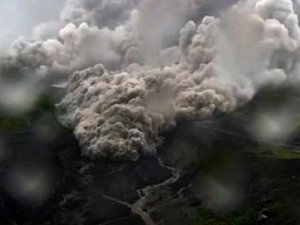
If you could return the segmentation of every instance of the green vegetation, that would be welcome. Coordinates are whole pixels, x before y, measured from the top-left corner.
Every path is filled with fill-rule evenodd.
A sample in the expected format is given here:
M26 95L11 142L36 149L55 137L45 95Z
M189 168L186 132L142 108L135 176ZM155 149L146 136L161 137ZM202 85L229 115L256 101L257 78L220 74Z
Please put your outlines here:
M277 215L282 214L283 209L283 205L281 203L277 202L274 202L267 204L266 207L273 215Z
M256 153L258 157L271 158L281 160L287 160L300 159L300 149L298 148L279 147L259 147L255 149L251 151L250 149L250 152Z
M25 115L17 116L18 117L14 116L5 115L0 113L0 128L5 129L20 129L25 127L29 125L37 118L44 113L50 112L54 112L55 106L54 107L54 102L50 97L46 95L42 95L36 103L32 110L26 114Z
M13 118L14 117L1 116L0 114L0 126L1 128L12 129L19 129L28 126L30 123L29 118L25 117Z
M291 149L287 149L281 148L283 149L274 149L271 151L275 158L284 160L299 159L300 159L300 150Z
M46 95L42 95L38 100L36 103L35 107L33 109L28 115L31 119L32 120L39 116L40 115L47 112L54 112L55 108L55 103L53 99L50 96Z
M246 209L242 211L238 212L235 212L223 217L216 216L212 211L204 209L200 210L196 218L192 221L191 225L254 225L257 223L258 211L254 209Z

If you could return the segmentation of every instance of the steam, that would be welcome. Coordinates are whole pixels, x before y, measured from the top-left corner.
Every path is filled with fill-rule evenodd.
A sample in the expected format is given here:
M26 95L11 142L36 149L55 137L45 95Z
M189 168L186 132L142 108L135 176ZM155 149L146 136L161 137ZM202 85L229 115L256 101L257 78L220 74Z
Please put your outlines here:
M67 0L61 14L61 20L36 27L33 42L20 39L12 44L0 67L1 75L6 74L13 70L26 76L30 75L42 79L54 76L67 77L71 74L65 97L57 107L59 120L63 125L72 128L82 147L83 153L92 157L109 157L115 159L128 159L135 160L144 155L155 154L157 145L160 141L162 132L175 126L177 122L203 119L221 113L228 113L249 101L258 90L267 86L279 86L298 82L300 33L298 17L298 4L291 0L241 0L222 12L219 17L207 16L203 18L198 13L204 3L199 0L169 0L165 1L151 0L96 0L92 1L76 0Z

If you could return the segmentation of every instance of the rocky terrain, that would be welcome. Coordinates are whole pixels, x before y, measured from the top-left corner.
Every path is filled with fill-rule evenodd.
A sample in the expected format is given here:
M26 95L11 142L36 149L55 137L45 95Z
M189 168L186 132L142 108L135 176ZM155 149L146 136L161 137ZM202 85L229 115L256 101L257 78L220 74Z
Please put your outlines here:
M186 225L209 224L213 225L284 224L299 225L300 195L299 188L300 154L297 149L299 138L295 138L288 146L265 146L252 139L246 127L252 114L261 106L265 106L274 97L271 92L260 96L240 110L230 115L224 115L208 120L179 124L175 130L167 131L164 135L165 139L159 148L158 155L154 157L144 157L136 162L120 161L92 160L82 156L77 142L71 132L60 127L51 113L47 116L44 115L25 126L11 129L1 129L1 136L8 154L1 158L1 191L0 200L1 224L10 225L142 225ZM22 168L24 178L33 179L35 172L40 171L48 178L46 184L33 184L33 189L22 189L14 176L15 168ZM37 128L37 121L42 121L48 139L44 138L42 130ZM45 196L33 194L46 189ZM56 135L49 139L51 133Z

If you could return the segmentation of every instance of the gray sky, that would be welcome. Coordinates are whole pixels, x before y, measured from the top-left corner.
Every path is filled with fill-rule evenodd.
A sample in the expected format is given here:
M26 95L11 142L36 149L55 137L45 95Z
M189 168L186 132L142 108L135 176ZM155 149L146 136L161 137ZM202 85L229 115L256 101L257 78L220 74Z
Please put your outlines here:
M1 29L0 36L0 48L2 48L12 41L20 36L28 36L31 32L33 27L38 24L42 22L54 20L58 18L61 9L64 1L62 0L0 0L0 25Z

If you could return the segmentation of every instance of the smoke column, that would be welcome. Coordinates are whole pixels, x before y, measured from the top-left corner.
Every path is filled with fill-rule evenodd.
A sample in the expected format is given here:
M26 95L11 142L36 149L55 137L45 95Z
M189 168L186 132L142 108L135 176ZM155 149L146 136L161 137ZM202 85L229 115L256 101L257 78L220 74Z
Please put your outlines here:
M18 40L13 42L6 56L1 61L0 70L2 77L16 70L19 76L30 76L44 79L52 76L69 77L66 96L57 106L58 118L63 125L72 129L80 143L84 154L93 157L108 157L112 159L135 160L144 155L156 154L156 147L160 142L162 132L175 126L178 122L204 119L220 113L229 113L249 101L258 90L270 86L280 86L298 82L300 33L298 17L299 2L288 0L241 0L222 11L218 16L200 16L201 9L205 6L205 1L195 0L95 0L91 1L77 0L67 0L61 14L61 20L39 25L35 28L32 41Z

